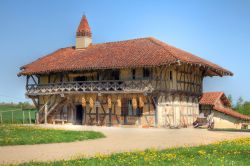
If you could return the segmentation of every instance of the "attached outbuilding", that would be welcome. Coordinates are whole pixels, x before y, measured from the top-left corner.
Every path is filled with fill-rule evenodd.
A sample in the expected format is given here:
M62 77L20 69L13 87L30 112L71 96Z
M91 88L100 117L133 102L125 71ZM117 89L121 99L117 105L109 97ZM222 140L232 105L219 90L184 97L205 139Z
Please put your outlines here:
M235 111L231 108L231 104L229 100L223 92L206 92L205 94L204 92L199 102L200 106L200 113L203 113L205 117L206 117L212 114L213 116L214 124L214 128L232 128L236 129L249 128L250 124L250 116L244 115L240 113Z

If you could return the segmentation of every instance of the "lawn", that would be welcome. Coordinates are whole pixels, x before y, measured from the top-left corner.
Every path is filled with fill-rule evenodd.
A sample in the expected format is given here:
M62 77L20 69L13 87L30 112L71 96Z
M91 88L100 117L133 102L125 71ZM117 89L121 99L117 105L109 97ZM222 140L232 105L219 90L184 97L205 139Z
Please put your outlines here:
M188 147L169 149L164 150L160 151L154 150L148 150L140 152L130 152L115 154L107 156L103 155L97 155L96 157L88 158L81 158L73 160L63 161L45 162L33 162L21 164L21 166L40 165L44 166L49 165L55 166L64 165L80 165L100 165L104 166L131 165L168 165L174 165L178 166L187 165L202 165L200 166L207 165L250 165L250 137L248 138L244 138L238 139L231 141L225 141L212 144L204 146L192 147Z
M101 133L99 132L89 131L69 131L61 130L45 129L34 127L30 127L14 125L0 125L0 146L13 145L18 145L35 144L56 143L63 142L67 142L80 141L90 139L94 139L106 137Z
M1 123L7 124L12 123L16 124L25 123L30 123L29 119L29 115L30 113L31 123L33 123L35 122L35 116L36 110L32 110L30 109L24 110L16 105L0 105L0 123L3 122ZM13 113L13 120L12 117L12 111Z

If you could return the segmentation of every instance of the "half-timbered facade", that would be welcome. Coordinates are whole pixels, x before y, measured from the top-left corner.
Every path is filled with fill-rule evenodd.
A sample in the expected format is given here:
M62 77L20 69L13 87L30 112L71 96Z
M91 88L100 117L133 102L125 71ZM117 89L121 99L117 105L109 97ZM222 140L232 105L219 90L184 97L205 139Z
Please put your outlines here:
M83 17L76 33L76 46L72 47L62 48L29 64L22 67L19 76L26 76L27 80L26 87L26 95L31 98L39 111L37 115L37 123L55 123L59 122L76 124L95 125L135 125L145 127L155 126L164 127L178 127L191 125L199 113L199 98L202 93L203 78L207 76L217 76L232 75L231 72L217 65L182 50L169 45L154 38L142 38L115 42L96 44L92 44L92 34L85 15Z

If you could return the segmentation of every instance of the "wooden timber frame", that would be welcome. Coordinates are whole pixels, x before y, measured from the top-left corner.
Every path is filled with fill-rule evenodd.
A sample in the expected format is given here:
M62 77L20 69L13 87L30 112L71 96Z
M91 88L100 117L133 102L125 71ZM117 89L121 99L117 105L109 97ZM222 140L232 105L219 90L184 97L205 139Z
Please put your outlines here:
M76 111L76 104L81 104L79 99L83 96L94 95L94 106L91 107L88 101L83 108L82 123L84 125L106 125L110 126L117 125L123 125L125 121L124 118L132 119L136 119L136 125L141 126L162 126L162 108L160 109L159 104L162 105L161 96L171 96L173 101L179 97L179 101L186 100L190 103L198 99L202 92L202 83L205 73L205 69L198 68L194 65L177 65L175 66L163 66L152 68L150 68L150 77L146 79L124 80L104 80L82 81L73 81L69 73L62 73L48 74L47 81L46 83L41 81L41 75L32 75L27 77L26 87L27 91L26 95L31 98L34 104L40 112L37 115L37 122L42 123L47 122L51 122L51 119L61 113L64 106L72 112ZM121 113L121 108L118 107L117 100L118 97L125 98L131 98L131 96L143 96L145 99L145 103L144 107L139 109L143 110L148 109L148 112L143 111L142 116L132 116L128 115L125 117ZM102 98L107 98L107 96L116 96L112 98L112 107L110 108L106 107L107 101ZM174 103L176 104L166 104L166 110L169 105L175 105L171 107L190 107L188 106L184 106ZM186 121L185 119L177 125L186 126ZM75 124L73 114L73 113L71 119L67 120ZM173 113L169 113L165 116L172 116ZM168 126L173 125L168 122Z
M125 116L121 112L121 107L124 106L118 107L117 98L124 99L122 98L131 99L134 97L143 96L145 100L145 105L139 110L146 110L146 106L148 111L143 112L140 116L134 115L129 117L135 119L133 126L134 125L138 126L153 127L158 127L157 118L157 108L156 97L152 97L149 93L146 97L144 94L119 94L113 95L112 100L112 107L110 108L107 107L107 102L105 99L109 96L105 94L92 94L94 101L94 107L90 106L89 97L87 97L88 99L84 108L83 106L84 113L81 124L86 125L111 126L130 125L123 123ZM61 95L51 95L46 100L43 96L43 101L39 108L39 116L38 123L50 123L53 121L53 117L61 113L63 106L67 105L69 109L68 111L75 111L75 106L80 104L80 99L84 96L80 95L66 95L62 97ZM69 117L72 119L74 117ZM154 119L154 121L151 120ZM71 122L74 123L74 121ZM61 119L64 120L66 119Z

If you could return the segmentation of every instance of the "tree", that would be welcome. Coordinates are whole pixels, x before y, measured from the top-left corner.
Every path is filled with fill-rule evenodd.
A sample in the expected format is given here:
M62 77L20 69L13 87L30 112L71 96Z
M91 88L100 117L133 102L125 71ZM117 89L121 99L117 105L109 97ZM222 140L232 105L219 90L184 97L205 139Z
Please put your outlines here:
M229 94L227 98L228 98L229 101L231 106L233 107L233 99L231 94Z
M242 107L242 114L249 115L250 117L250 102L248 101L244 102L244 103Z
M244 98L240 97L239 98L237 101L236 105L236 109L240 109L243 105L244 100L242 99Z

